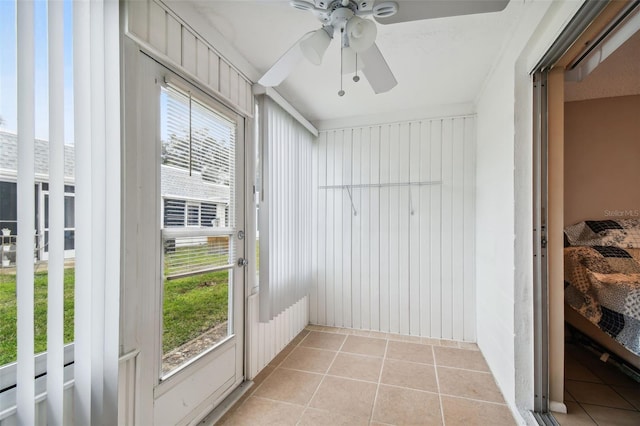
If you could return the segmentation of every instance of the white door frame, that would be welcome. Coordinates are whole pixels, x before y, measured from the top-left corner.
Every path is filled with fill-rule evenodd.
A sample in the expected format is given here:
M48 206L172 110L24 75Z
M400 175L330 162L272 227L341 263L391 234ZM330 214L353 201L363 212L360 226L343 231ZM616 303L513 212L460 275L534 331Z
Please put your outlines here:
M187 424L195 422L205 416L244 381L245 344L244 337L246 267L234 266L233 303L233 335L195 359L187 366L160 381L162 344L161 338L162 310L162 251L160 234L161 218L159 121L160 117L160 89L166 80L187 87L214 108L237 122L236 135L236 228L232 239L237 243L236 257L245 257L245 240L239 241L236 232L245 228L245 158L246 118L218 102L211 94L190 83L148 54L132 40L124 38L124 106L123 111L124 133L123 166L124 172L123 187L123 239L124 245L121 320L121 354L136 352L133 387L129 382L127 390L121 388L120 392L134 391L128 403L134 405L135 424ZM220 361L233 368L220 368Z
M533 69L533 113L533 208L534 230L533 236L534 274L533 290L534 300L534 414L539 424L556 424L549 411L567 412L563 402L564 370L564 310L562 278L563 265L562 250L563 245L562 234L563 225L561 217L562 188L550 192L549 177L555 182L561 182L563 162L555 155L562 146L563 123L557 116L549 117L550 104L558 108L558 96L552 92L558 89L564 80L564 66L558 64L578 38L607 5L607 2L586 2L573 17L553 44ZM550 140L555 145L550 149ZM554 155L553 162L549 158Z

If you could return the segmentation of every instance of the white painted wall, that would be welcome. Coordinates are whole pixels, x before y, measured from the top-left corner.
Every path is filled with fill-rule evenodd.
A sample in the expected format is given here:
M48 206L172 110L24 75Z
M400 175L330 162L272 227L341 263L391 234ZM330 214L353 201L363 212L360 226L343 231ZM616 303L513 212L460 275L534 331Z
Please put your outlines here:
M525 8L522 21L514 23L513 37L504 48L500 59L496 64L477 102L478 129L477 152L476 224L477 258L476 263L478 343L509 405L522 423L535 424L530 412L533 408L534 391L533 380L533 326L532 175L532 129L533 105L531 71L581 5L582 1L552 2L534 2L524 3L521 7Z
M475 310L474 257L475 118L471 115L450 118L428 119L321 131L314 152L313 172L314 228L314 284L310 300L310 323L448 339L476 341ZM350 188L351 194L344 188L322 188L328 186L385 184L431 182L423 185Z

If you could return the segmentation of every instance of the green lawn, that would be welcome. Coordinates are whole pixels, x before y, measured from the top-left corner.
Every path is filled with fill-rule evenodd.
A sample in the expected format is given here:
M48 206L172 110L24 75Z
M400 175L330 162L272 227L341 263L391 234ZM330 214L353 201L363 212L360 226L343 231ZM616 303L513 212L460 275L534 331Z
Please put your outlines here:
M15 274L0 272L0 366L15 361L17 352L17 335L16 278ZM46 351L47 309L47 285L48 281L47 272L36 272L34 279L34 310L35 332L35 353ZM74 269L66 269L64 275L65 294L64 299L64 342L68 343L73 341L74 301L73 295L74 287Z
M165 353L174 348L196 337L200 334L227 319L228 295L228 271L222 271L168 281L165 280L163 349ZM15 361L17 352L16 329L16 276L0 270L0 366ZM35 276L35 352L39 353L46 350L47 272L37 272ZM65 343L73 342L74 278L74 269L65 269L65 288Z
M175 280L165 281L163 331L163 354L196 337L218 324L227 320L228 304L228 271L220 271Z

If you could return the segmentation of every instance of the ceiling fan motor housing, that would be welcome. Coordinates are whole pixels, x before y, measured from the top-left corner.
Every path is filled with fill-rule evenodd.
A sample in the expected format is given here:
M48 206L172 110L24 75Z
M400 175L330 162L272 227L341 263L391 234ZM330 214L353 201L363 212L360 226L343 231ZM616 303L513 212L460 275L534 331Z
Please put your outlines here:
M344 13L350 12L352 16L356 14L359 10L359 6L357 2L353 0L349 0L348 4L345 6L341 0L334 0L329 3L325 10L322 6L326 2L321 2L318 4L321 8L315 8L314 12L321 21L326 24L334 24L334 20L336 19L336 15L339 17L343 16Z
M331 18L331 25L338 29L343 30L350 19L355 16L354 12L351 9L343 7L335 10L331 15L330 20Z

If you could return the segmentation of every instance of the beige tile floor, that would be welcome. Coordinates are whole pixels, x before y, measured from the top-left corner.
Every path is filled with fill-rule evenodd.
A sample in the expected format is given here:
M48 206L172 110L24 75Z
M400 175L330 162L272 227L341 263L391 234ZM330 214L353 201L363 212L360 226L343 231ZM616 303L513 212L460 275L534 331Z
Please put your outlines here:
M254 386L218 423L226 425L439 425L511 425L515 423L481 353L474 344L315 326L310 326L299 335L256 377Z
M598 357L585 349L569 343L565 345L565 402L568 411L567 415L553 413L555 417L562 426L614 426L640 426L640 383L634 381L609 364L602 363Z

